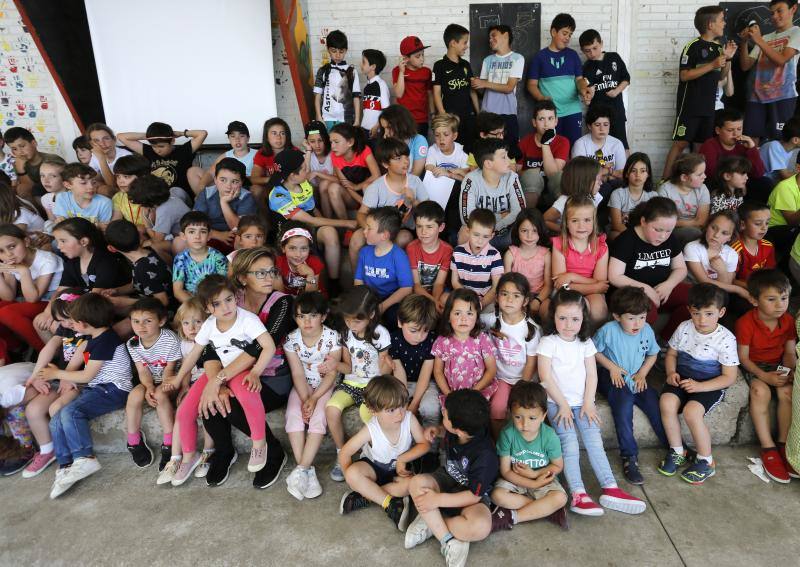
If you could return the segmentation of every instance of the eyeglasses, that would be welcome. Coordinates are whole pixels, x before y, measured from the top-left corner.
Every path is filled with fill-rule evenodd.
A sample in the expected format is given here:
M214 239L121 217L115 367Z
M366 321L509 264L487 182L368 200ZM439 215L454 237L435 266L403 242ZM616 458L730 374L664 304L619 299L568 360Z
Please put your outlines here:
M250 275L254 275L257 279L261 280L267 278L267 277L274 278L279 275L279 270L272 268L267 270L247 271L246 273Z

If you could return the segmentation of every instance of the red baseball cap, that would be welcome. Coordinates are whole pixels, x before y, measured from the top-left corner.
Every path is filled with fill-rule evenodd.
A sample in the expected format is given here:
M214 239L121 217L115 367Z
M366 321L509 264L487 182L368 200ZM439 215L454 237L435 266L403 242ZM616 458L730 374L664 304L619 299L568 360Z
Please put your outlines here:
M401 55L406 56L410 56L431 46L424 46L422 42L418 37L414 36L407 36L401 41L400 46L400 51Z

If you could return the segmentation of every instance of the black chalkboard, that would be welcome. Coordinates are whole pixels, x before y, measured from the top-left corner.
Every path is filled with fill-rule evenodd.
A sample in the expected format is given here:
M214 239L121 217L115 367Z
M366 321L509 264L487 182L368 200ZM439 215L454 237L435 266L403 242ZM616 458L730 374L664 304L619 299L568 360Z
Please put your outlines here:
M33 29L29 31L37 35L44 51L43 55L50 63L64 89L63 95L71 104L84 127L92 122L104 122L104 112L85 7L83 0L15 0L16 4L27 17Z
M528 59L541 48L541 3L506 3L502 4L470 4L470 61L475 75L479 75L483 59L490 54L488 43L488 28L495 24L506 24L512 28L513 36L512 50L526 56L526 69L522 79L518 84L516 93L518 101L518 119L521 137L533 130L531 125L533 100L525 88Z

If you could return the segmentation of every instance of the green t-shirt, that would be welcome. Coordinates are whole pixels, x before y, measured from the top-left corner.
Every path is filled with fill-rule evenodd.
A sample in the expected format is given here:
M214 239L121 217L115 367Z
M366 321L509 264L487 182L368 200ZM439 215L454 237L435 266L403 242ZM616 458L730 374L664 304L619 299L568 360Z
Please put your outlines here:
M784 216L780 211L787 211L794 212L800 210L800 188L797 181L797 176L793 175L777 184L771 193L768 199L771 214L769 222L769 227L784 226L788 224Z
M510 421L502 430L496 445L497 451L500 457L510 456L512 462L521 462L535 470L548 466L554 459L561 458L562 452L559 438L553 428L543 423L540 428L539 435L532 441L526 441Z

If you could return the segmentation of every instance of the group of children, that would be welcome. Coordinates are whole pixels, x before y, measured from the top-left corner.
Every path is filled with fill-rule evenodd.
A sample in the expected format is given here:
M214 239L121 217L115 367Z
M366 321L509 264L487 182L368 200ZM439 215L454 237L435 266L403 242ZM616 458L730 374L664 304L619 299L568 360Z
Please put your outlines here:
M35 477L58 461L50 498L58 497L101 468L93 449L90 420L124 408L127 447L136 466L147 468L158 459L157 484L177 487L198 476L214 487L225 482L238 456L229 437L232 424L252 441L247 467L258 489L275 484L288 458L264 420L267 412L285 406L285 428L296 465L286 478L287 491L298 500L321 496L316 454L329 433L338 454L329 478L349 485L338 509L342 515L377 504L404 533L406 549L436 536L448 565L464 565L470 544L518 523L545 518L567 528L567 512L600 517L606 509L640 515L647 505L618 486L604 448L596 395L599 390L611 407L625 480L635 486L644 483L633 426L634 405L644 412L666 453L657 471L698 486L716 473L707 416L722 402L740 367L750 388L750 410L767 475L784 484L797 475L785 446L791 422L797 334L788 306L791 275L800 277L800 252L787 255L764 236L790 243L800 219L797 176L790 155L800 144L800 121L787 120L780 140L756 146L767 133L742 134L762 114L780 110L782 104L753 101L745 116L730 109L706 116L695 103L735 52L712 41L724 27L721 9L702 8L694 21L703 37L683 51L676 149L663 183L657 184L648 155L628 150L622 97L631 79L618 55L603 52L600 34L590 29L579 36L585 63L567 46L576 26L571 16L561 13L551 25L551 43L531 60L526 86L535 99L531 133L519 140L515 91L525 59L510 49L514 34L505 24L489 28L490 55L476 78L464 58L470 34L454 23L443 32L448 54L428 71L419 38L404 38L391 89L380 77L387 58L378 50L364 50L360 67L367 83L345 59L348 38L338 30L326 37L330 61L315 74L316 119L306 124L299 149L284 119L265 121L261 149L250 149L248 125L231 121L227 132L231 147L204 171L192 162L207 133L153 122L144 133L115 134L108 126L94 123L74 145L77 163L39 152L31 132L13 127L3 134L14 176L0 182L0 393L5 428L12 440L3 445L1 473ZM162 433L157 453L141 428L145 405L155 410ZM586 491L579 463L582 445L601 489L596 502ZM752 26L743 31L774 64L774 47ZM348 440L345 411L356 405L360 426ZM776 21L795 10L791 0L772 1ZM660 392L649 378L657 364L667 380ZM770 402L777 398L777 438L770 424ZM703 142L697 153L683 153L682 140ZM687 449L678 416L689 428L694 451ZM198 421L203 420L203 448L198 447Z

